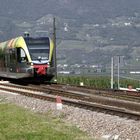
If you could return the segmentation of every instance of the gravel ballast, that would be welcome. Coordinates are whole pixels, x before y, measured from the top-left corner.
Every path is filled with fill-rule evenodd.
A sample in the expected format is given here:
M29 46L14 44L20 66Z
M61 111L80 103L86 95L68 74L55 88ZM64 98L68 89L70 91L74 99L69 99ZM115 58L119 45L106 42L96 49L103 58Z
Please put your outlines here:
M140 121L137 121L129 119L102 113L92 111L79 108L70 106L64 105L62 110L57 110L56 107L56 103L54 103L33 98L15 94L9 94L2 92L1 92L0 96L5 98L7 102L13 103L17 105L21 106L25 108L30 109L36 112L41 112L45 113L49 111L51 111L53 116L59 117L61 116L64 121L70 124L76 125L79 128L83 131L87 132L90 136L99 139L105 139L132 140L140 140Z

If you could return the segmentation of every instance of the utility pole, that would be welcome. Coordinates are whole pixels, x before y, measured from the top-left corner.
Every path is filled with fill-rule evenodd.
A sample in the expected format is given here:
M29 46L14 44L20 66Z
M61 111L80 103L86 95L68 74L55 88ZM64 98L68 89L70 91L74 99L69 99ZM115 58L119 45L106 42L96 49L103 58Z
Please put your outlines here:
M54 60L55 74L55 81L57 81L57 65L56 52L56 21L54 16L53 21L53 35L54 49Z
M114 79L114 67L113 69L114 65L114 59L115 58L111 57L111 89L115 88L113 87Z
M118 90L120 87L120 56L118 56Z

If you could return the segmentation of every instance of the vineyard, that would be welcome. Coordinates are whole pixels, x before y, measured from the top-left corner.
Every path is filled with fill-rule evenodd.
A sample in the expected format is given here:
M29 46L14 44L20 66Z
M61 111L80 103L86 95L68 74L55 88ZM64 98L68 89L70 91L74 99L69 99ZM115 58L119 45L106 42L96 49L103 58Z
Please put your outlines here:
M58 83L65 84L76 85L80 85L82 83L86 86L91 86L95 88L108 88L106 89L110 88L110 77L100 76L95 76L91 77L90 75L90 77L86 76L58 76ZM139 88L140 86L140 81L132 80L124 79L120 79L120 87L123 87L127 88L130 84L133 88ZM114 89L116 89L118 85L117 84L117 79L118 78L114 79Z

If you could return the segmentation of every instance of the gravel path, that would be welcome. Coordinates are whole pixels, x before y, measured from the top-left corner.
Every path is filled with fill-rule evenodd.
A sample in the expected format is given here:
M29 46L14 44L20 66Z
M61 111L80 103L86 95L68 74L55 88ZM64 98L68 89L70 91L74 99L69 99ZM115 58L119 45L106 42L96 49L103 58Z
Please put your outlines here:
M56 110L56 103L52 103L47 101L43 101L41 100L23 96L14 94L7 94L0 92L0 97L5 97L6 101L11 102L23 107L33 110L37 112L46 112L51 111L53 115L59 117L61 116L65 122L76 125L78 127L82 130L88 133L89 135L99 139L113 140L140 140L140 121L130 120L125 118L121 118L117 116L114 116L102 113L99 113L83 109L81 109L65 105L63 105L63 109L61 110Z

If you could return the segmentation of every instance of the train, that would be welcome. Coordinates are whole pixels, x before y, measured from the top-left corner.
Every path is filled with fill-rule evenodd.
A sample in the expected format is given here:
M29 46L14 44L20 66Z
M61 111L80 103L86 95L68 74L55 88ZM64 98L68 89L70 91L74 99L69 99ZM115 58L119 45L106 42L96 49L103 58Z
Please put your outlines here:
M28 35L30 34L22 36L16 37L7 41L0 43L0 77L4 78L15 79L23 80L28 81L51 81L55 75L56 71L55 61L54 54L54 43L52 39L48 37L31 37Z

